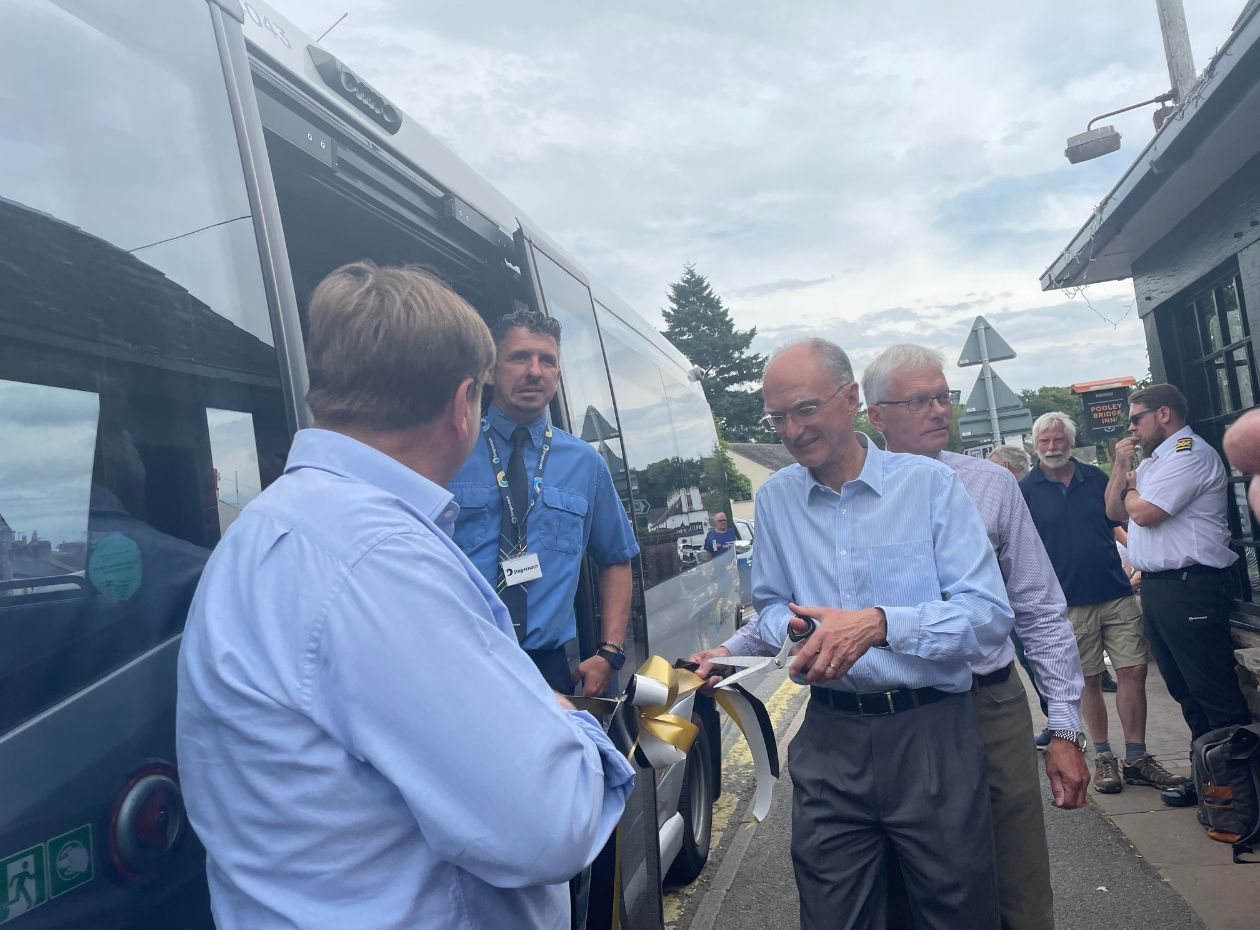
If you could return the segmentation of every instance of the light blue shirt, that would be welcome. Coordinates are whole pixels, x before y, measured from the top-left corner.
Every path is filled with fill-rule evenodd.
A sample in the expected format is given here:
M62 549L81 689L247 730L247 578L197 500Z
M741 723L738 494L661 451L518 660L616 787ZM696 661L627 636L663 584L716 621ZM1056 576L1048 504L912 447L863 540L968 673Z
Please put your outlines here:
M557 648L577 636L574 605L583 553L588 552L600 567L626 562L639 552L629 520L614 487L608 465L590 445L558 428L553 428L552 447L544 467L541 494L526 518L527 551L538 554L543 577L526 583L528 610L527 633L521 645L527 649ZM450 488L460 508L454 535L455 541L492 586L498 581L502 496L484 432ZM491 429L505 470L512 452L511 435L519 425L492 403L486 415L486 428ZM548 422L545 414L525 425L531 435L523 450L526 477L534 479Z
M998 564L977 509L951 468L922 456L883 452L859 433L867 455L859 477L844 484L839 493L815 480L807 469L796 463L772 475L756 496L756 556L753 562L753 591L762 639L776 647L782 643L791 614L786 604L854 609L881 607L886 614L888 648L869 649L845 676L827 684L840 690L862 692L931 686L953 693L969 691L973 682L970 664L1002 648L1014 622Z
M189 614L179 660L176 748L190 821L206 847L213 912L219 930L413 930L417 928L568 928L567 880L593 859L617 824L632 786L633 772L588 714L564 711L516 642L505 607L449 538L457 510L449 493L391 458L339 433L311 429L296 434L285 474L245 509L210 557Z

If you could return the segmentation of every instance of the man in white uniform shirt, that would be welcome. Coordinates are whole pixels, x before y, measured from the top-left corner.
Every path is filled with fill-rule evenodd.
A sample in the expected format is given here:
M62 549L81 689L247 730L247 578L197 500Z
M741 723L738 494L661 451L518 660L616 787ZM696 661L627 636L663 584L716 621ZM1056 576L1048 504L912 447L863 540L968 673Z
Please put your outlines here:
M1115 463L1106 492L1108 517L1128 521L1130 562L1143 578L1142 608L1151 649L1171 696L1179 702L1193 739L1211 730L1235 724L1250 724L1251 716L1235 676L1229 615L1236 584L1234 565L1239 556L1229 547L1230 533L1226 517L1227 479L1219 454L1187 425L1188 402L1174 385L1158 384L1135 392L1130 399L1129 436L1115 445ZM1164 802L1175 805L1194 803L1193 786L1181 786L1164 790ZM1145 457L1135 472L1128 469L1138 445Z

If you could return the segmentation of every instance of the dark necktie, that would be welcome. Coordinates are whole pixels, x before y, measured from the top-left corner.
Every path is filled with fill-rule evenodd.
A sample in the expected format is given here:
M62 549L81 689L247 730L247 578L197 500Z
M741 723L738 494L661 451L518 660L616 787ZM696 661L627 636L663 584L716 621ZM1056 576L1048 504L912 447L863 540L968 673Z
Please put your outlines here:
M516 556L526 538L526 514L529 486L524 463L524 446L530 434L525 426L518 426L510 437L513 445L507 468L508 492L518 521L514 526L508 506L502 507L500 534L500 559ZM523 583L511 586L505 586L500 594L501 599L508 609L518 641L523 643L527 630L527 592Z

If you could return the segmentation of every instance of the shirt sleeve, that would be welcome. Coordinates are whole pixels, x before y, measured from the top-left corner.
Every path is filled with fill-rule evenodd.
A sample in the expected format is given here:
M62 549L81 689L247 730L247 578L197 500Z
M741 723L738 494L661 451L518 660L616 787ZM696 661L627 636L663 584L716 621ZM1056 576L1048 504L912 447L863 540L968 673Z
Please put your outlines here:
M1213 476L1213 462L1208 455L1189 453L1179 453L1175 451L1167 454L1167 461L1161 459L1158 474L1154 476L1147 476L1140 493L1143 500L1160 508L1171 516L1179 512L1201 494Z
M632 526L613 485L611 474L603 458L597 456L598 461L594 485L595 489L591 505L592 526L588 542L588 550L596 563L602 566L618 564L634 557L639 551Z
M633 784L633 770L588 715L564 711L524 652L484 613L485 597L446 547L417 533L387 537L361 557L338 584L314 630L304 669L311 716L355 757L377 769L400 792L436 855L498 888L564 882L594 859L618 822Z
M1014 629L1022 641L1025 654L1035 671L1037 688L1047 702L1048 726L1053 729L1083 730L1080 705L1083 688L1082 668L1074 632L1067 618L1065 597L1018 485L1012 480L1003 483L1007 489L1001 509L1005 538L997 553L999 564L1014 617Z
M773 647L770 654L777 652L787 634L787 627L792 615L787 605L793 600L795 593L785 588L784 579L790 577L787 567L787 558L776 521L765 503L771 495L763 488L754 501L757 532L752 570L753 600L758 613L758 634L766 645ZM755 655L761 652L749 652Z
M932 544L941 598L906 607L879 605L887 618L887 639L891 649L926 659L963 659L973 662L999 649L1010 634L1014 618L988 536L974 504L955 474L939 475L942 484L933 497Z
M763 656L773 656L778 652L760 637L760 614L753 620L741 627L729 638L722 645L729 649L732 655Z

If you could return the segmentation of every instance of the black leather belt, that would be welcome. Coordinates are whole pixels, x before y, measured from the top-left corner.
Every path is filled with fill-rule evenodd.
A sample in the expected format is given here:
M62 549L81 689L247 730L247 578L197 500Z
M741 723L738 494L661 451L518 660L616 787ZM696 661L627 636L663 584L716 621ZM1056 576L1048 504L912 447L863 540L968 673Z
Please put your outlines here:
M981 688L1006 682L1010 678L1012 665L1008 665L993 672L983 675L973 675L972 689L975 690Z
M1229 571L1233 568L1218 568L1195 563L1179 568L1160 571L1142 572L1142 580L1185 580L1188 576L1199 575L1215 575Z
M904 712L920 706L937 702L951 695L947 692L932 687L861 693L855 693L811 686L811 699L839 711L867 716L887 715Z

